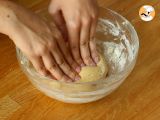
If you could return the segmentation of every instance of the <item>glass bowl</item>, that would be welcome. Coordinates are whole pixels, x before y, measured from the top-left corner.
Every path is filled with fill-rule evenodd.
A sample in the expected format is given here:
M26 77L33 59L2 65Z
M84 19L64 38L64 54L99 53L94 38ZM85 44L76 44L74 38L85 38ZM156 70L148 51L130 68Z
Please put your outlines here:
M70 103L85 103L95 101L102 98L106 96L118 88L125 79L131 72L133 69L135 65L139 47L139 40L136 32L134 28L130 23L130 22L123 17L117 13L109 9L101 8L100 9L100 17L99 19L95 37L97 45L99 45L102 49L102 51L107 62L109 71L106 77L102 79L90 82L82 82L84 83L77 82L69 83L58 81L42 76L34 70L31 66L30 62L22 52L17 48L17 57L21 67L24 72L28 77L35 87L37 88L48 96L55 99L65 102ZM46 9L43 9L36 12L41 16L41 17L49 22L49 14L48 14Z

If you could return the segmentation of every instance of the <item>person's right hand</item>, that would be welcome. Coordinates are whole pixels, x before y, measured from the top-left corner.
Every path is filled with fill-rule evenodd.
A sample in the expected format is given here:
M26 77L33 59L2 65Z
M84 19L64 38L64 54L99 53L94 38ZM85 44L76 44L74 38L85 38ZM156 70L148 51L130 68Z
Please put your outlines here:
M19 49L25 54L32 63L36 70L40 73L45 76L50 75L58 80L71 81L78 80L81 78L80 77L75 70L80 71L80 67L74 62L68 49L66 46L62 36L53 24L52 28L47 25L41 18L30 11L24 8L12 3L10 3L7 7L11 8L14 15L8 15L8 19L12 19L9 21L13 21L14 30L10 36L10 37L14 42ZM62 56L67 55L65 58Z
M76 62L82 67L86 65L93 66L94 66L100 61L99 56L95 41L94 39L95 35L96 28L98 20L98 13L99 13L97 1L95 0L51 0L49 7L49 13L51 14L54 21L57 26L65 38L68 40L72 54L73 57Z

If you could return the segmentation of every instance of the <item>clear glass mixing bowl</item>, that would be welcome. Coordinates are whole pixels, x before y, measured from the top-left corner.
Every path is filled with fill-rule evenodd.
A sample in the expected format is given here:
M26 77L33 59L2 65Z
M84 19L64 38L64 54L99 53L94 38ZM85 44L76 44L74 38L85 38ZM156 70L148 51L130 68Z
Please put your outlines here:
M136 31L129 21L128 21L123 17L117 13L109 9L100 8L100 16L96 32L96 41L98 45L102 48L105 58L108 64L109 70L108 74L105 78L95 81L91 82L79 83L69 83L57 81L46 77L44 77L37 73L31 66L29 61L21 51L17 48L17 57L21 67L24 72L29 78L29 79L33 84L37 88L48 96L64 102L71 103L85 103L97 100L104 97L114 91L125 79L131 72L135 65L139 47L139 42ZM43 9L36 12L41 16L41 17L49 22L49 16L46 9Z

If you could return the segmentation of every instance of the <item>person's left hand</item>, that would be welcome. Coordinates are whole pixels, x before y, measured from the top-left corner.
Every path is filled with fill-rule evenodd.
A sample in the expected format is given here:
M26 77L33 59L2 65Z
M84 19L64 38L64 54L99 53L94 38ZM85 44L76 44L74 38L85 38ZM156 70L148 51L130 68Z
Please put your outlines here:
M99 62L99 57L96 49L96 45L93 38L94 38L94 35L97 23L98 15L98 6L96 0L51 0L50 6L49 7L49 11L52 16L53 16L53 20L54 20L57 26L61 31L65 39L69 38L68 39L70 44L70 48L72 53L72 55L75 60L80 66L84 66L84 62L87 65L94 65Z

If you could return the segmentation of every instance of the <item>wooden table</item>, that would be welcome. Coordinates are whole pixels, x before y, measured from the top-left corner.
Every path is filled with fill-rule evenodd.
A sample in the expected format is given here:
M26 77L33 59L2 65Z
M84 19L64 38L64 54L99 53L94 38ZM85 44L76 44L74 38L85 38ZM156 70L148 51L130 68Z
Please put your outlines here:
M46 96L33 87L21 70L16 59L16 55L14 45L8 37L0 34L0 120L55 120L160 120L160 38L160 8L160 4L159 0L151 0L149 3L149 0L99 0L99 4L104 7L107 7L116 11L126 17L134 26L137 31L140 41L140 48L139 55L136 66L133 71L121 86L114 92L108 96L98 101L90 103L77 105L75 104L68 104L57 101L50 98ZM156 12L156 16L154 20L150 22L143 22L139 17L138 12L140 7L145 4L149 4L155 7ZM19 0L27 3L26 6L30 7L34 10L44 3L48 4L46 0L38 0L41 2L37 5L31 4L31 0Z

